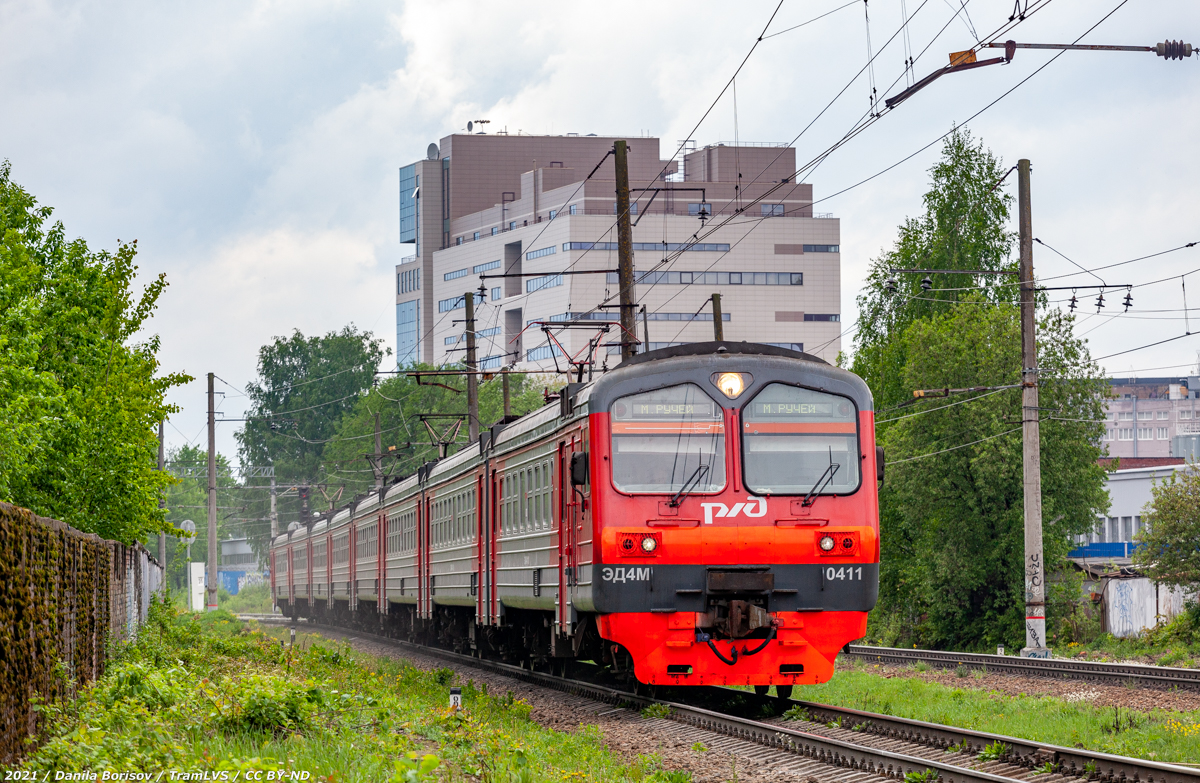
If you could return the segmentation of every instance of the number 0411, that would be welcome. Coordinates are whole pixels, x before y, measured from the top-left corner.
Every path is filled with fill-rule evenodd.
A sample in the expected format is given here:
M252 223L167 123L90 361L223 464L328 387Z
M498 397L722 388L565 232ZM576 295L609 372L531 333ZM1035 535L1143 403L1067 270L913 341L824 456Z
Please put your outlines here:
M826 581L844 580L861 581L863 577L861 567L831 567L826 567L825 574Z

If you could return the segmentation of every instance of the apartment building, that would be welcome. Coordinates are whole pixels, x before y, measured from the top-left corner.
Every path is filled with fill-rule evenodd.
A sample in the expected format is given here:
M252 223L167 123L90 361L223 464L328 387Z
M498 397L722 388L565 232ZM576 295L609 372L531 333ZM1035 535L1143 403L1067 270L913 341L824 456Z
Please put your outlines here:
M414 252L396 266L397 352L399 363L451 363L464 358L466 295L475 296L478 357L484 370L511 364L530 371L563 370L570 359L595 354L595 370L619 362L616 203L612 137L455 134L429 145L425 159L400 168L400 240ZM637 338L655 348L713 339L712 293L722 294L724 339L763 342L807 351L832 361L840 349L840 228L838 219L812 211L812 185L792 182L796 151L784 145L713 145L690 150L677 161L660 160L660 140L652 137L628 138L636 301L639 307Z
M1200 400L1196 399L1200 386L1200 376L1109 379L1114 398L1107 404L1104 441L1109 456L1122 458L1193 457L1200 456Z

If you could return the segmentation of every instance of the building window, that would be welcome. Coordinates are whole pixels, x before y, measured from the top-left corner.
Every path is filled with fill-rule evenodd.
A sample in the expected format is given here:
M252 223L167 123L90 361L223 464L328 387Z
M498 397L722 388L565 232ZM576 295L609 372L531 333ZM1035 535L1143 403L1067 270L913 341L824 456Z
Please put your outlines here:
M418 239L418 224L417 217L419 177L416 173L416 164L403 167L399 170L400 210L400 243L416 243Z
M504 356L500 355L484 357L480 360L479 365L481 370L491 370L501 368Z
M1142 421L1147 420L1151 420L1153 417L1153 411L1137 411L1137 420Z
M465 295L458 296L438 301L438 309L439 313L451 312L465 307ZM477 304L482 302L482 298L477 294L475 294Z
M1157 440L1169 440L1168 427L1157 427Z
M498 235L500 232L500 230L498 226L491 228L491 235L494 236Z
M473 266L471 270L473 274L479 274L501 267L501 261L496 260L494 261Z
M1157 420L1168 420L1170 417L1170 411L1157 411Z
M531 260L557 253L557 247L553 245L547 247L527 252L526 255L526 260Z
M553 287L557 287L563 285L563 275L548 275L541 277L533 278L526 281L526 292L530 293Z
M469 274L468 269L464 268L444 274L444 280L448 281L461 278L466 276Z
M698 216L702 213L707 216L712 216L713 212L711 204L707 203L688 203L688 216Z
M789 280L789 285L803 285L803 273L790 273Z
M408 366L420 362L419 342L420 330L420 300L407 301L396 305L397 329L397 366Z
M761 204L760 207L762 217L779 217L784 216L785 213L784 204Z
M549 219L552 220L557 216L558 211L556 210L550 210L549 213Z
M1129 441L1133 440L1133 429L1129 428L1118 428L1118 440L1123 441Z
M516 226L516 222L514 221L510 221L508 227L510 231L515 230Z
M420 289L420 268L404 271L397 273L397 294L403 294L418 290Z
M819 322L840 322L840 314L819 314L805 313L804 317L804 321Z
M456 237L456 245L462 245L463 243L463 236L458 236L460 237Z
M1128 411L1124 412L1119 412L1119 419L1122 421L1133 421L1133 413Z
M729 252L731 246L727 243L655 243L633 242L631 248L635 251L664 252ZM618 242L568 242L563 244L563 251L579 250L588 251L618 251Z
M684 285L698 284L713 285L803 285L803 273L771 272L675 272L674 271L635 273L635 281L639 284L656 285L660 284L673 285L677 284ZM607 283L618 284L618 275L614 271L607 274Z
M554 356L562 356L561 352L556 346L550 345L546 345L531 349L526 352L526 357L527 361L538 361L548 359Z
M1106 433L1104 439L1108 441L1112 441L1114 439L1113 434L1114 431L1111 429L1106 429Z
M1183 420L1188 420L1192 419L1193 413L1191 410L1178 410L1177 413L1178 419Z
M840 245L809 245L803 245L804 253L840 253Z
M573 215L577 214L577 205L573 204L569 206L569 215Z
M734 285L742 285L742 273L734 272L729 273L729 284Z
M1137 440L1149 440L1153 439L1153 428L1145 427L1137 427Z
M493 302L499 300L503 298L502 294L501 287L493 287L491 290L491 297Z

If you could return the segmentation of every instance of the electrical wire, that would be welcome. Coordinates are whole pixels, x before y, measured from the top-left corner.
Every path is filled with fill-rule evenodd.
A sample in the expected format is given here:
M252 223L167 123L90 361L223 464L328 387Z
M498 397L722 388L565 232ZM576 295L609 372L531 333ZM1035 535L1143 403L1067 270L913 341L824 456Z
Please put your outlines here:
M900 464L927 458L981 443L1020 431L1022 427L1017 427L997 434L966 443L929 453L898 460L888 460L888 465Z
M987 392L978 396L915 412L881 420L874 421L876 425L887 423L924 414L975 401L1019 387L1013 386Z

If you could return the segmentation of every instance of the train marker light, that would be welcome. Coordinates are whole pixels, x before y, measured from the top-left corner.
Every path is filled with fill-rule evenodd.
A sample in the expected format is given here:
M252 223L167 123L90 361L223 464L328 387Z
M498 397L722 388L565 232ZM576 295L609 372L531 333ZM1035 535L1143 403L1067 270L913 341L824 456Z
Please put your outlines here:
M644 552L651 553L657 549L658 545L658 541L652 537L644 537L641 542L641 547Z
M748 373L728 372L715 374L714 382L724 395L730 399L735 399L742 394L748 381L753 379Z
M830 536L826 535L821 538L819 542L819 546L823 551L828 552L834 549L835 545L834 539Z

